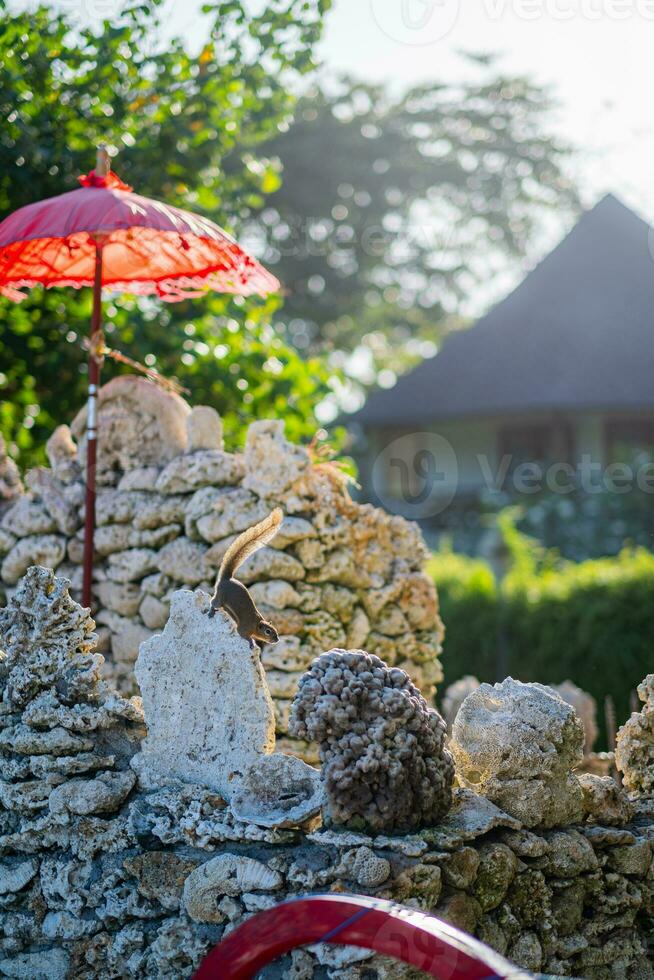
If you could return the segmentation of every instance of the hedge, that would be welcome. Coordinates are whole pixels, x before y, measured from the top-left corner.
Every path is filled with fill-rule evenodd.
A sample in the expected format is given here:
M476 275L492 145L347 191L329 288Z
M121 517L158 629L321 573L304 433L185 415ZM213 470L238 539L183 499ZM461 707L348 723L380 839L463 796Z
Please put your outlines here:
M512 567L500 585L496 582L489 566L483 561L447 552L435 554L428 566L440 595L442 615L446 628L443 659L446 685L466 674L475 674L480 680L492 682L509 675L524 681L557 683L569 678L594 696L598 703L598 721L603 729L603 699L608 693L614 697L619 725L629 716L632 692L647 673L654 671L654 555L644 549L629 549L615 557L590 560L576 564L561 561L554 567Z

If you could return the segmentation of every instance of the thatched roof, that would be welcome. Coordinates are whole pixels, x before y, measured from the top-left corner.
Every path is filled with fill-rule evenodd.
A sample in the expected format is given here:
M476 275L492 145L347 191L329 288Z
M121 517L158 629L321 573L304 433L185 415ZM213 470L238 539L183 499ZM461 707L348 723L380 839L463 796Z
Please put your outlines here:
M394 425L438 420L541 411L654 408L654 234L647 224L610 194L582 216L571 232L525 279L518 288L469 329L449 335L438 354L401 378L392 389L373 392L355 419L365 425Z

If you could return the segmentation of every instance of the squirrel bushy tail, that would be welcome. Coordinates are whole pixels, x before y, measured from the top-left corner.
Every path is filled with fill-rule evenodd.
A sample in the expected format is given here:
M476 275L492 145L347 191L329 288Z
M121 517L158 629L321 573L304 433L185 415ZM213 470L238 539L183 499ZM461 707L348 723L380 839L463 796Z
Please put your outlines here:
M251 554L270 541L276 534L283 520L283 512L281 508L275 508L268 517L240 534L227 550L221 564L218 577L219 581L232 578L237 569Z

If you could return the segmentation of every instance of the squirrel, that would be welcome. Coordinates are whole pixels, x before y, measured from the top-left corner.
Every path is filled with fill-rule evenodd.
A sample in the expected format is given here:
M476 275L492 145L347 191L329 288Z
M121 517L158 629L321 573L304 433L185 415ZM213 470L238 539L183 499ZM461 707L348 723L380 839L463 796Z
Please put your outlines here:
M274 626L265 620L257 608L246 586L232 576L248 557L271 540L278 531L284 516L281 508L275 508L268 517L240 534L227 550L222 561L210 605L209 618L213 617L217 609L222 608L227 612L236 625L238 634L249 641L252 648L256 641L264 643L276 643L280 638Z

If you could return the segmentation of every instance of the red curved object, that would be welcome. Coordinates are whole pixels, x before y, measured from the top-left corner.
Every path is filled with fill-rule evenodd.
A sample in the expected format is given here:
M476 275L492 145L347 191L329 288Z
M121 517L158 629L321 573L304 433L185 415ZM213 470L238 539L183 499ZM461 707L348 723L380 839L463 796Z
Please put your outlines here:
M164 300L173 301L197 295L209 289L243 295L271 293L281 288L278 280L266 270L229 235L212 221L187 211L136 194L113 173L98 177L94 171L81 179L82 188L23 207L6 218L0 225L0 293L14 300L23 299L21 289L40 284L47 286L93 286L96 267L96 243L102 246L102 286L117 291L139 294L156 294Z
M192 980L248 980L270 962L299 946L320 942L358 946L397 959L441 980L489 980L499 978L526 980L532 976L514 965L477 940L431 915L387 901L361 896L323 895L293 899L254 916L232 932L208 955Z

